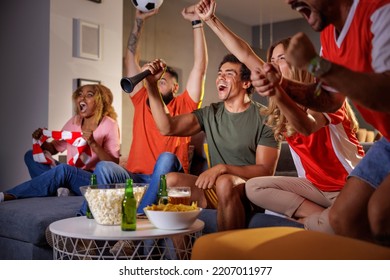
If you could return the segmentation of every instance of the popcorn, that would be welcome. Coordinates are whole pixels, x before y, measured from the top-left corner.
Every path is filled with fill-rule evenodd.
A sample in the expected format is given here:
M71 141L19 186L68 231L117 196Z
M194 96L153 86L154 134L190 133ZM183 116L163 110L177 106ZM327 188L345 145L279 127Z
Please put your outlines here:
M94 217L97 223L104 225L121 225L122 207L122 203L124 196L124 188L110 189L96 189L88 188L84 195L86 199Z

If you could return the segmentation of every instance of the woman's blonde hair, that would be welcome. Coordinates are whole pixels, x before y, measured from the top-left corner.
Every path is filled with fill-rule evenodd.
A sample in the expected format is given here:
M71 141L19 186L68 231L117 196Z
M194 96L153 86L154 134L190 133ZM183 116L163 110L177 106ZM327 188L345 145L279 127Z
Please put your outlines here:
M117 113L112 105L113 101L113 95L110 89L103 85L99 84L89 84L87 85L81 86L74 91L72 95L72 99L74 104L75 115L79 114L80 109L76 101L78 97L78 93L83 90L83 88L87 86L91 86L93 90L94 94L95 101L96 107L95 120L98 125L105 115L115 120L117 119Z
M275 139L280 140L285 140L285 135L290 136L297 132L288 124L285 116L281 113L279 109L273 99L269 99L269 103L267 107L261 110L261 113L267 117L266 124L271 127L274 133ZM304 70L299 69L291 65L287 62L290 68L291 76L286 78L298 81L302 83L315 83L315 78L311 74ZM351 123L351 130L356 133L359 127L356 117L348 101L345 101L345 107L346 113ZM271 62L272 55L274 50L277 46L281 44L286 51L290 42L291 38L290 37L281 40L271 45L267 52L267 61Z

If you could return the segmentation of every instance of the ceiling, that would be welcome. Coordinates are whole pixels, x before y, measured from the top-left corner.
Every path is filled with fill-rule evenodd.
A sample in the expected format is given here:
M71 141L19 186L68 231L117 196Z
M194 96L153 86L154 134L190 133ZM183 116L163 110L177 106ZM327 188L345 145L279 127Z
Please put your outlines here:
M300 14L298 12L291 10L290 6L285 3L285 0L216 0L217 4L216 11L217 15L222 15L252 26L294 19L301 18ZM185 2L192 4L198 3L198 0L182 0Z

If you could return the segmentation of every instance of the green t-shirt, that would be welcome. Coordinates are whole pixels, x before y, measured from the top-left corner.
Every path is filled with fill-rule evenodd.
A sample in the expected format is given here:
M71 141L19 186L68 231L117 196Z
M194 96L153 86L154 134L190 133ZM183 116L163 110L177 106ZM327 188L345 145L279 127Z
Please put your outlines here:
M202 128L206 135L209 152L211 167L220 164L226 164L238 166L251 165L256 164L256 149L258 145L280 148L280 143L275 140L273 130L264 124L264 117L260 115L259 109L264 105L252 101L247 110L239 113L232 113L226 110L223 102L213 103L209 106L196 110L193 112L197 118Z

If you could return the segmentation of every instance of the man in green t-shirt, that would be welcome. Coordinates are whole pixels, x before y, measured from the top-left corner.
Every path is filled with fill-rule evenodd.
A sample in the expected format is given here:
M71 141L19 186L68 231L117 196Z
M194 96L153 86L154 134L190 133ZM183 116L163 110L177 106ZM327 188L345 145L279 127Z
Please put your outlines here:
M153 116L160 131L163 135L178 136L191 136L201 131L205 132L207 140L210 162L210 168L198 176L180 173L168 173L167 178L167 186L191 186L191 199L197 201L200 208L216 208L218 212L217 216L218 230L225 230L242 228L246 227L246 216L250 208L250 204L246 197L244 188L246 180L254 177L265 176L270 176L274 174L279 156L280 143L275 140L273 131L264 124L264 118L260 113L261 105L252 101L250 95L253 88L250 81L250 70L233 55L227 54L220 65L216 82L218 96L221 101L197 110L191 113L171 117L167 112L157 88L157 82L163 73L165 63L160 60L156 60L145 65L143 70L149 69L153 74L148 76L146 84Z

